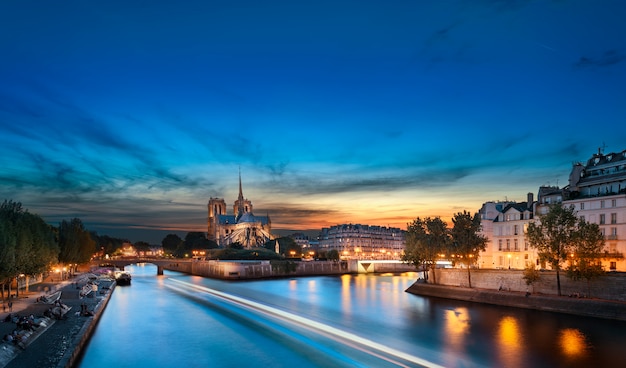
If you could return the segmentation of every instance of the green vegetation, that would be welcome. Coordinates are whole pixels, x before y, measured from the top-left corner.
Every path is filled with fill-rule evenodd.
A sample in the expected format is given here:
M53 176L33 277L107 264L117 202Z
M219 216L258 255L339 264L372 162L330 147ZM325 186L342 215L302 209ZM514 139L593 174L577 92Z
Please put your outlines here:
M523 278L525 281L526 285L530 286L540 279L540 274L538 270L536 268L534 263L529 263L525 268L523 274Z
M290 237L281 237L274 240L271 240L265 243L264 247L270 250L275 251L276 246L276 242L278 242L279 248L278 253L288 258L302 258L302 249L300 245L295 242L295 240Z
M471 269L477 260L480 253L485 250L487 239L480 234L481 227L479 213L472 215L465 210L454 215L452 229L448 228L446 222L437 217L421 219L419 217L407 226L405 252L402 258L404 262L411 263L419 270L424 271L424 280L428 281L428 270L436 268L437 261L445 259L451 260L453 264L460 263L467 265L468 275L468 284L471 289Z
M471 274L470 270L476 263L481 252L485 250L487 242L487 238L480 234L481 228L481 223L479 213L472 215L468 211L463 211L454 215L453 220L453 227L450 232L452 240L451 247L451 251L453 263L458 262L466 264L468 273L468 285L471 289Z
M566 207L559 203L550 206L548 212L539 216L538 222L530 223L527 230L526 236L530 246L537 249L541 261L548 262L556 272L558 295L561 295L560 272L562 264L569 261L568 276L577 279L583 278L589 280L604 273L600 261L604 247L604 238L597 224L592 224L577 216L576 212L573 207Z
M424 220L419 217L407 226L405 249L402 260L415 266L417 270L422 270L424 274L423 279L428 283L428 269L435 269L437 260L443 255L447 254L451 241L450 234L445 221L438 217L434 218L427 217Z
M1 292L3 299L5 287L8 286L8 292L11 293L10 286L13 280L23 275L33 276L49 271L52 266L58 262L59 248L56 238L56 230L44 222L42 218L23 209L21 203L5 200L0 207L0 281L2 288Z

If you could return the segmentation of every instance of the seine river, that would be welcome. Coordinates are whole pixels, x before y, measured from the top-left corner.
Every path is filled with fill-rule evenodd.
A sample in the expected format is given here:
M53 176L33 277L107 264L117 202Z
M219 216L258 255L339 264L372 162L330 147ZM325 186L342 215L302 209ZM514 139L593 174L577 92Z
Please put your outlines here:
M156 276L156 265L136 265L125 268L133 274L132 286L116 288L80 363L80 367L261 367L404 367L427 366L438 367L595 367L623 365L626 355L626 323L510 308L498 307L417 296L404 292L416 279L417 273L370 275L351 275L234 282L221 281L168 272L163 276Z

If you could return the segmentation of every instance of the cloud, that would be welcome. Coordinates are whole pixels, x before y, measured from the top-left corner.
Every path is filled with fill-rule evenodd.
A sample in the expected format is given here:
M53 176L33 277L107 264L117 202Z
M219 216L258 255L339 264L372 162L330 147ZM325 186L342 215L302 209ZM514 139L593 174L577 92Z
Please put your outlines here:
M626 55L617 50L612 49L607 51L601 56L596 58L583 56L575 63L574 62L574 67L579 68L605 67L609 67L620 63L626 59Z

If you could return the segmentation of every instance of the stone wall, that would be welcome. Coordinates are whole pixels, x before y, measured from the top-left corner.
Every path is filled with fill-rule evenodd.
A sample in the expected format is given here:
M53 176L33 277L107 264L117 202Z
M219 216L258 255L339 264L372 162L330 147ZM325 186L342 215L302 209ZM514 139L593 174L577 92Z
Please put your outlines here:
M540 271L540 279L531 286L527 286L523 277L523 270L518 270L471 269L471 287L476 288L499 290L500 289L514 291L529 291L533 293L551 295L557 295L558 293L555 271ZM626 301L626 273L611 272L600 278L593 280L587 284L587 280L579 281L571 281L562 270L560 277L562 295L573 295L621 301ZM437 285L469 287L467 269L437 269L434 276L430 271L429 282L436 280Z
M286 273L273 269L269 261L201 261L173 263L162 268L169 270L177 271L199 276L224 279L253 279L277 277L294 276L333 275L338 275L352 272L356 272L356 265L349 262L319 261L311 262L296 262L297 267L295 271Z

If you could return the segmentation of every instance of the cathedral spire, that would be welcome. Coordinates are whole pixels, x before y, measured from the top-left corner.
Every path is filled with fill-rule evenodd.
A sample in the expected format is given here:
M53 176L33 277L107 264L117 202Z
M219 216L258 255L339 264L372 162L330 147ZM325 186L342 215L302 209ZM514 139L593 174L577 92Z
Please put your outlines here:
M242 191L241 170L239 166L239 193L237 203L237 221L244 213L244 199Z
M240 167L239 170L239 193L238 198L240 202L241 206L242 205L244 197L243 198L242 189L241 172Z

